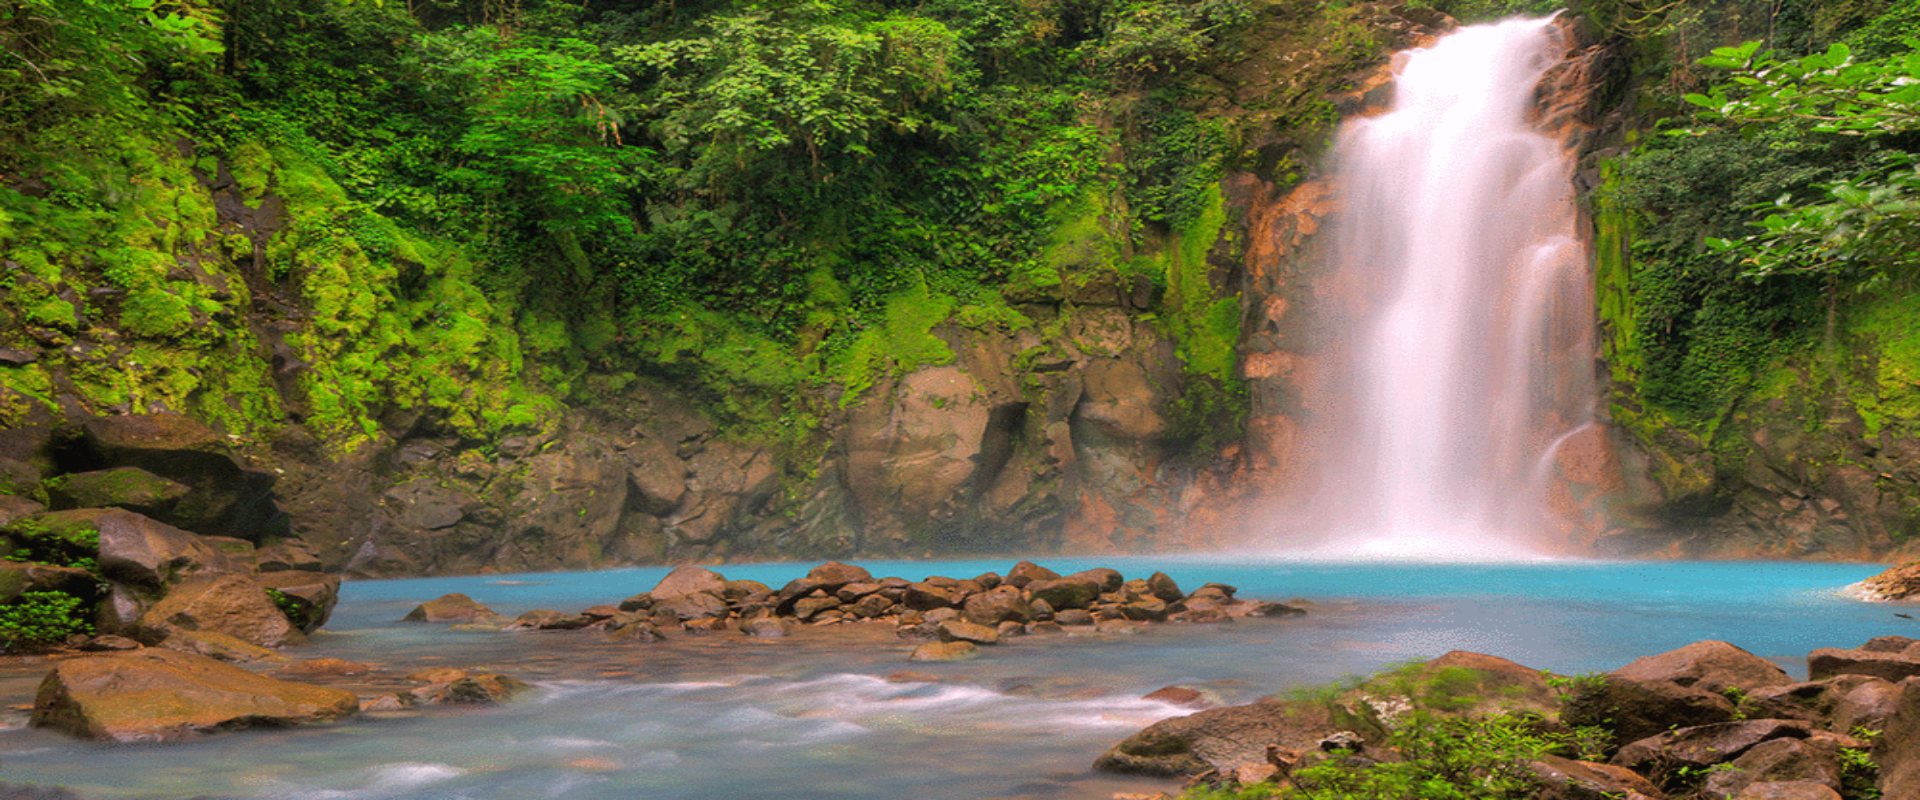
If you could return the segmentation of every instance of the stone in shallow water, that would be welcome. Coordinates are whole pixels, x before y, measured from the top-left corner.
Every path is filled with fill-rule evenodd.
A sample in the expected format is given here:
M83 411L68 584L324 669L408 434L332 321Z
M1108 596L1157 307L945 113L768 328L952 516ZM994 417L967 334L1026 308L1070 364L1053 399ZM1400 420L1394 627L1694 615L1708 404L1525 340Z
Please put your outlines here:
M272 679L207 657L161 649L151 648L133 652L70 659L57 664L40 686L32 718L33 725L57 729L84 738L124 742L169 740L197 734L260 726L273 727L330 722L358 712L358 699L349 691Z
M961 641L933 642L918 646L909 657L909 661L955 661L975 658L979 653L979 647L971 642Z
M451 593L426 602L417 607L404 617L404 621L421 622L466 622L489 619L500 616L497 613L462 593Z
M950 619L939 623L938 635L943 642L964 641L982 645L998 645L1002 639L1000 633L995 629L958 619Z

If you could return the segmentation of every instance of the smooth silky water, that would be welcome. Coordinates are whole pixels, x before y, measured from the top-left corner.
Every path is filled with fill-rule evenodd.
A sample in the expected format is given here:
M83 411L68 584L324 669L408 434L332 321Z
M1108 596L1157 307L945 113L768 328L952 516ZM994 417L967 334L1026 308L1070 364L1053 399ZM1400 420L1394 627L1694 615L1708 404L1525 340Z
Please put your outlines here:
M1131 636L1038 636L1016 639L968 663L907 663L911 647L884 625L841 625L765 642L732 634L680 635L659 644L610 644L598 632L471 633L397 621L416 604L448 592L463 592L508 615L543 607L568 611L615 601L650 588L667 569L350 582L329 628L290 655L368 661L401 673L436 665L496 670L535 682L538 691L504 706L365 718L326 728L236 733L173 745L100 746L24 727L31 686L46 666L14 666L4 684L14 710L0 736L0 780L69 785L94 798L225 796L257 798L969 798L1003 797L1102 798L1166 785L1091 775L1087 767L1100 752L1146 724L1187 710L1139 699L1164 685L1193 685L1225 702L1238 702L1465 648L1565 674L1610 670L1636 658L1704 639L1730 640L1804 677L1804 655L1815 647L1856 645L1873 636L1920 632L1888 605L1858 602L1842 590L1880 568L1859 564L1542 561L1522 563L1321 562L1238 556L1042 560L1058 572L1109 565L1134 578L1162 569L1189 590L1211 580L1236 585L1244 598L1313 601L1307 616L1212 625L1158 625ZM1009 569L1011 560L861 563L878 576L966 576ZM806 564L725 565L723 575L778 585L805 574Z

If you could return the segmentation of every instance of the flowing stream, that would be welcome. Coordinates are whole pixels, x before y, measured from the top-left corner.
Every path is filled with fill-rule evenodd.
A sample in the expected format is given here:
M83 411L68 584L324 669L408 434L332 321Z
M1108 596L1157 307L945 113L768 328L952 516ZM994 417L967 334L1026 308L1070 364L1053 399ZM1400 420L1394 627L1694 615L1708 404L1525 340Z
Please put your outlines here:
M1462 29L1426 49L1403 54L1388 113L1349 121L1335 150L1342 209L1334 221L1329 273L1335 368L1342 376L1331 418L1312 421L1330 456L1316 501L1324 526L1365 536L1342 535L1346 552L1421 558L1528 555L1547 520L1543 481L1555 441L1592 420L1591 294L1585 252L1576 237L1570 162L1559 144L1533 130L1536 84L1566 51L1551 20L1514 20Z
M1164 685L1188 685L1230 704L1464 648L1567 674L1604 670L1706 637L1732 641L1805 677L1804 654L1819 646L1854 646L1877 634L1916 634L1915 623L1891 616L1897 608L1854 601L1837 588L1873 575L1876 565L1838 564L1554 562L1450 565L1290 561L1235 555L1200 559L1126 558L1042 560L1060 572L1109 565L1132 577L1163 569L1187 588L1222 580L1252 599L1312 598L1307 616L1214 625L1162 625L1131 636L1032 636L1014 640L966 663L907 663L910 647L882 624L856 631L804 630L782 641L682 634L657 645L614 643L591 631L478 633L397 621L416 604L449 592L464 592L506 614L541 608L574 611L651 589L667 569L350 582L333 622L294 658L334 657L369 662L397 675L434 665L494 670L535 682L536 692L503 706L360 718L327 728L234 733L176 745L102 746L26 727L24 710L45 664L13 664L0 671L0 781L69 785L92 799L197 797L491 800L705 800L712 797L973 800L1002 797L1095 800L1173 789L1176 784L1093 775L1088 768L1097 754L1154 720L1189 710L1141 699ZM969 575L1009 569L1012 561L861 563L879 576ZM805 574L807 564L725 565L723 574L778 585Z

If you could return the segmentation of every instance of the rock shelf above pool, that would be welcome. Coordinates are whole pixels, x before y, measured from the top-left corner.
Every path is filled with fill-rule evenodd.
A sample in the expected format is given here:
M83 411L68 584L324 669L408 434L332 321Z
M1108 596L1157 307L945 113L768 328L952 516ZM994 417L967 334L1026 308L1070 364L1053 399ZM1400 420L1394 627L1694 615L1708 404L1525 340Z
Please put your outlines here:
M695 566L678 567L647 592L571 614L539 609L511 619L464 595L448 595L423 603L405 618L410 621L456 623L465 630L599 630L618 640L654 641L673 631L710 632L733 630L753 637L780 637L798 626L869 622L894 624L902 638L928 642L911 657L915 660L945 660L974 656L977 646L992 646L1014 635L1079 630L1129 634L1141 625L1167 622L1222 623L1245 617L1279 617L1306 613L1300 605L1237 598L1235 586L1210 582L1188 593L1162 571L1130 580L1114 569L1099 568L1063 575L1028 561L1020 561L1004 576L991 572L965 579L934 575L918 582L899 577L876 578L863 568L838 562L826 562L777 590L756 581L729 580L715 571Z

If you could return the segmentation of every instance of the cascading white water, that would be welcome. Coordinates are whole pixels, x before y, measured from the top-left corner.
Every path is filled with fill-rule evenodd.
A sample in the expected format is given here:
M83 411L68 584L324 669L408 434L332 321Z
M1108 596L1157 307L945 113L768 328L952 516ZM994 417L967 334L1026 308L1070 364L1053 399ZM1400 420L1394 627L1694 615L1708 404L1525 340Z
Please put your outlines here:
M1316 504L1339 552L1356 555L1473 558L1521 556L1538 551L1536 534L1547 520L1541 465L1556 441L1591 420L1591 294L1583 249L1576 237L1570 163L1561 146L1532 128L1536 84L1566 51L1550 20L1516 20L1464 29L1403 57L1389 113L1348 122L1336 149L1342 207L1335 221L1327 312L1335 329L1336 409L1315 425L1336 432Z

